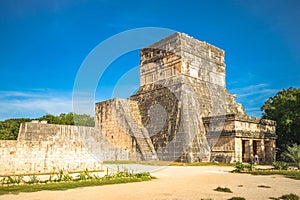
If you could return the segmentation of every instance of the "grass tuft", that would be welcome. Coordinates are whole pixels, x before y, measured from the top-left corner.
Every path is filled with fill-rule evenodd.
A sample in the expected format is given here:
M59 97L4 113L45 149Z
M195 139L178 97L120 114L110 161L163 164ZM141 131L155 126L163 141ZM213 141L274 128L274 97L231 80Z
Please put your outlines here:
M225 187L216 187L218 188L214 189L214 191L223 192L232 193L232 192L229 188Z
M295 194L291 193L289 194L284 195L280 197L279 198L279 199L288 200L299 200L299 196Z
M265 188L272 188L269 186L263 185L259 185L256 187Z
M247 200L243 197L233 197L229 199L227 200Z

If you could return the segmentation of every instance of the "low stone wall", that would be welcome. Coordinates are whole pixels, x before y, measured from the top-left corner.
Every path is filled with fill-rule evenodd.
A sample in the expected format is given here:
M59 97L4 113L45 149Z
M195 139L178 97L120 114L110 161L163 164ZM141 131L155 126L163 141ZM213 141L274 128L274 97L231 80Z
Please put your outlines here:
M50 173L61 169L71 172L80 171L87 168L90 170L102 170L102 160L128 160L128 152L124 150L114 146L103 137L99 129L91 127L70 126L36 123L23 123L20 128L19 137L17 141L0 141L0 175L27 174Z

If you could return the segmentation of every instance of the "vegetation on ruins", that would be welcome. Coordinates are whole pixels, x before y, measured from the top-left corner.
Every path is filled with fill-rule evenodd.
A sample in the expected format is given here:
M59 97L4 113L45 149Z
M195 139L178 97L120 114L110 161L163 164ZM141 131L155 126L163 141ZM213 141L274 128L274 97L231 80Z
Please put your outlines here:
M263 118L272 120L276 121L276 136L277 134L276 144L278 151L277 158L280 158L281 153L287 150L288 146L295 144L300 145L300 89L292 88L292 87L288 89L284 89L280 91L274 96L265 101L261 109L263 112Z
M39 118L35 119L26 118L14 119L9 119L4 121L0 121L0 140L16 140L18 136L20 125L21 123L25 122L29 122L33 120L37 120L41 121L44 120L51 124L69 125L88 126L93 127L95 122L94 123L94 118L89 115L85 114L75 114L71 112L66 114L65 113L61 113L61 114L57 116L49 114L47 114Z
M123 171L117 170L116 172L108 173L108 170L105 176L101 177L96 174L91 172L87 169L75 176L72 174L66 173L62 170L58 171L60 172L50 174L48 179L44 180L40 180L38 176L34 174L27 177L27 181L23 176L8 176L0 178L0 184L3 186L0 186L0 195L12 193L27 192L34 192L44 190L64 190L81 187L94 186L98 186L102 185L124 183L145 181L150 180L156 177L151 176L149 172L142 172L138 173L130 172L125 169Z

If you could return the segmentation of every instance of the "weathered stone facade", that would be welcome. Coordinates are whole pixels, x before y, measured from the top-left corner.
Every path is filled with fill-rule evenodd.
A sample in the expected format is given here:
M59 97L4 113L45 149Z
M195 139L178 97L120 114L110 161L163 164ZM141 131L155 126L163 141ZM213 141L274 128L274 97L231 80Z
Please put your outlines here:
M87 168L90 170L98 170L102 169L103 160L128 160L128 152L114 146L103 137L99 130L92 127L71 126L48 124L37 122L28 122L21 125L17 141L1 140L0 143L0 175L27 174L52 173L61 170L65 170L71 172L81 171Z
M136 94L126 99L113 99L97 103L95 107L95 127L66 126L32 122L21 124L18 141L0 141L0 175L40 173L51 173L59 169L71 171L78 171L87 168L91 170L102 169L102 160L160 160L190 162L205 161L231 162L236 161L250 162L252 161L269 163L273 161L275 146L275 122L247 116L241 104L235 103L235 97L226 90L225 73L224 51L207 43L199 41L181 33L176 33L140 51L140 87Z
M275 122L268 120L263 120L247 116L241 104L235 103L235 97L227 93L225 81L225 72L224 51L207 43L199 41L181 33L176 33L146 48L141 50L140 73L140 87L136 94L125 100L118 99L97 103L96 108L97 124L108 137L113 137L113 143L132 152L137 152L136 159L142 159L147 160L155 158L161 160L174 160L187 162L204 161L219 161L224 162L243 161L248 162L253 161L272 162L275 148ZM105 112L107 117L102 117Z

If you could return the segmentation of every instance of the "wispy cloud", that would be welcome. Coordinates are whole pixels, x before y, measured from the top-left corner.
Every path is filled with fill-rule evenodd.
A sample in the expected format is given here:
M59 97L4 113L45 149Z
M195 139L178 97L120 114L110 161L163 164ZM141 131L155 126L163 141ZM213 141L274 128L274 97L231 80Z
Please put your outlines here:
M248 114L252 116L259 117L261 116L261 112L260 109L266 99L267 99L271 96L273 96L280 90L278 89L270 88L268 84L264 83L261 83L257 84L244 87L231 89L230 92L232 94L236 94L237 96L236 100L243 105L247 113Z
M55 114L56 115L63 112L72 112L72 92L51 91L37 90L33 91L0 91L0 120L11 118L29 117L34 118L39 117L47 113Z
M268 84L262 83L260 84L252 85L240 88L236 88L229 91L233 94L238 94L236 95L240 98L250 97L248 96L256 95L263 94L262 96L270 95L275 93L279 90L278 89L274 89L268 88L269 86Z

